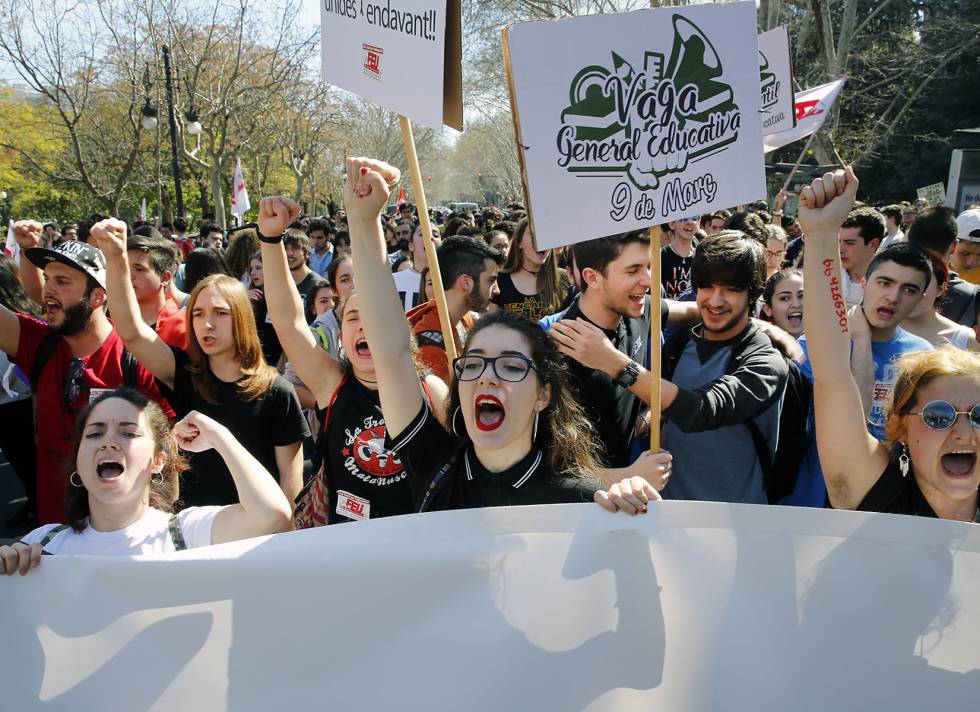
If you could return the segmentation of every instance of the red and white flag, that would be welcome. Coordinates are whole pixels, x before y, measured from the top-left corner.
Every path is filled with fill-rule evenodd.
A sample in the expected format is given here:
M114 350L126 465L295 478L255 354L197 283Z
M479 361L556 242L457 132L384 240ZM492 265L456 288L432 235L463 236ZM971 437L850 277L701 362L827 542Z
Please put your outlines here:
M821 128L844 85L846 79L842 78L795 94L795 101L797 125L792 129L764 136L764 152L769 152L793 142L811 135Z
M231 213L237 217L240 223L244 222L243 217L250 208L250 202L242 171L241 161L238 157L236 164L234 179L234 188L232 196Z
M5 252L19 264L20 260L20 248L13 235L14 224L14 220L10 219L9 221L5 244L4 248Z
M407 194L403 186L400 187L397 199L397 203L400 204L407 201Z

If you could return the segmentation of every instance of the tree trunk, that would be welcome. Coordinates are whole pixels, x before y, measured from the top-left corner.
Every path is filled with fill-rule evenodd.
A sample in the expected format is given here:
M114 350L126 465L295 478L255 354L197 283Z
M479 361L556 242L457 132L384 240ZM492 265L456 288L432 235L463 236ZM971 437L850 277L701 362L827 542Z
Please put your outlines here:
M216 223L223 229L227 228L223 191L221 180L220 167L215 161L216 165L208 169L209 176L211 184L211 193L214 204Z

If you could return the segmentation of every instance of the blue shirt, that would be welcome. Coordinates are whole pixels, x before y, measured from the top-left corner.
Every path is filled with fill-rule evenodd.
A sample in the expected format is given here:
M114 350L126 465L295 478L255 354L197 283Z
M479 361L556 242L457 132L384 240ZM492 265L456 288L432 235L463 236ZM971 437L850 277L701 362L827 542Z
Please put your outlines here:
M333 260L334 252L332 245L328 245L330 249L321 257L314 249L311 253L309 260L309 268L320 276L326 278L326 272L327 268Z

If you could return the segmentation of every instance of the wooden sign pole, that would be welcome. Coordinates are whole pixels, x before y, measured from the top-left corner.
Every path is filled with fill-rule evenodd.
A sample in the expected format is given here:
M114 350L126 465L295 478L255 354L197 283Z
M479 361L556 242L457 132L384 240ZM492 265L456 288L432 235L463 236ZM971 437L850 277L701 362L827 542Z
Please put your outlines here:
M650 417L650 452L659 452L661 442L661 431L660 427L661 415L660 399L661 389L661 290L661 226L650 227L651 292L650 297L650 339L649 343L651 384Z
M454 326L451 322L436 251L431 232L431 222L426 201L423 182L417 156L413 133L410 121L406 116L399 116L401 131L416 201L423 237L423 243L433 284L433 288L450 371L457 356L454 335Z

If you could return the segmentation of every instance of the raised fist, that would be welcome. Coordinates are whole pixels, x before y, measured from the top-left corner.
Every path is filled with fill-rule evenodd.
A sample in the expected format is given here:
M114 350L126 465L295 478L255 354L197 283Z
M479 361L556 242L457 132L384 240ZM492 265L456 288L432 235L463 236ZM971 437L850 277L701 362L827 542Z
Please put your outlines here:
M401 175L399 169L381 161L367 158L348 158L346 162L346 180L344 194L344 200L348 221L357 220L376 221L389 198L391 189L400 179Z
M832 232L835 240L840 226L846 218L852 207L856 197L859 182L850 166L843 170L825 173L823 177L815 179L801 191L797 212L797 217L805 235L809 238L811 234L824 232L828 234Z
M211 418L197 411L190 411L185 417L175 424L173 432L178 445L183 450L195 453L205 451L216 447L218 440L226 431L225 427Z
M95 246L100 249L107 258L124 255L126 251L127 231L126 223L115 218L108 218L93 225L90 230L89 241Z
M272 196L263 198L260 202L258 217L258 228L260 233L265 236L272 237L282 235L289 226L300 217L301 211L300 205L288 197L282 196Z
M43 229L42 224L34 220L22 220L14 223L13 230L13 235L15 240L21 249L24 250L38 246Z

